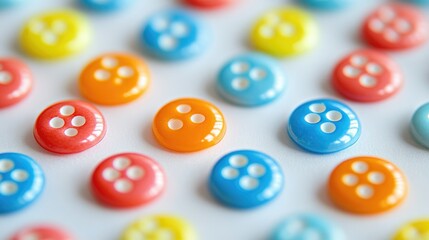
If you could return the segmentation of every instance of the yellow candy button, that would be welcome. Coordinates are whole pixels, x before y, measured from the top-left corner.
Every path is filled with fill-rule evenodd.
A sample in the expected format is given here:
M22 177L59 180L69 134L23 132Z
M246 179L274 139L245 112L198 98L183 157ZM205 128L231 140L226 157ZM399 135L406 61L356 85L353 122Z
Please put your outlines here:
M310 50L315 47L318 41L318 32L316 23L309 14L299 9L293 8L288 8L284 9L279 9L268 12L259 19L254 26L251 33L251 41L254 47L259 50L279 57L290 56L300 54Z
M54 59L63 58L72 55L81 51L89 45L90 41L90 28L88 23L84 16L76 12L67 10L61 11L50 12L35 16L29 19L22 28L20 38L20 43L23 50L28 54L34 57L44 59Z
M417 220L406 224L406 225L402 226L400 230L397 232L393 239L394 240L429 240L429 219L420 219L422 220Z
M157 215L155 216L145 217L145 218L138 220L130 225L124 232L122 236L121 240L138 240L142 239L149 240L162 240L166 239L173 240L193 240L197 239L195 231L189 223L182 219L176 217L164 215Z

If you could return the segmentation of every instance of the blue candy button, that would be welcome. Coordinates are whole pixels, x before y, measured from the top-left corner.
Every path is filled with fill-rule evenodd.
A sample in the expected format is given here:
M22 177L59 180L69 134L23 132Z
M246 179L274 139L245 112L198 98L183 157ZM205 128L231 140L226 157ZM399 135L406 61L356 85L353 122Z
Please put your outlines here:
M409 2L421 5L424 6L422 5L428 6L429 4L429 0L409 0Z
M0 8L13 6L14 5L19 3L23 1L21 0L0 0Z
M299 146L308 151L316 153L330 153L339 151L347 148L354 144L359 139L361 131L360 123L355 113L347 106L339 101L327 99L320 99L308 102L301 105L295 109L289 119L288 129L288 133L291 139Z
M39 165L31 158L25 155L17 153L0 153L0 214L9 213L25 208L37 199L41 193L44 187L44 175Z
M84 0L80 0L82 5L89 9L96 11L114 11L119 10L125 7L130 4L133 0Z
M187 12L179 10L172 10L156 14L149 19L143 29L141 36L141 41L146 50L158 58L170 60L178 60L192 57L202 52L208 44L208 33L196 19Z
M271 237L271 240L311 240L315 239L322 240L341 240L345 239L345 236L341 229L338 228L330 222L324 219L314 215L310 214L302 214L289 217L276 227L275 231Z
M210 191L217 200L226 205L235 208L239 208L243 209L256 207L267 203L275 198L279 194L283 187L283 174L278 164L269 156L260 152L248 150L241 150L232 152L222 157L216 164L212 170L209 182Z
M237 105L250 106L256 106L266 104L274 100L283 92L285 84L285 77L280 65L273 58L260 54L253 53L240 56L234 58L224 65L219 74L217 82L217 87L220 94L227 100Z
M345 7L355 0L301 0L301 2L311 8L324 9L336 9L340 8Z
M422 145L428 148L429 148L429 103L426 103L417 109L416 111L413 115L411 123L411 132L416 141Z

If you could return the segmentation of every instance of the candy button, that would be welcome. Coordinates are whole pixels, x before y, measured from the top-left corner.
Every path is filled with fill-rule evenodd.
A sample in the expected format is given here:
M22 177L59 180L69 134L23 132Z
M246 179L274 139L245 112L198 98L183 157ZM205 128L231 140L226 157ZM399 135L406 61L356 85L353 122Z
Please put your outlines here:
M389 4L379 8L368 16L364 22L362 30L363 30L363 36L367 42L375 47L396 50L405 49L415 47L424 43L429 38L429 27L423 15L415 8L409 5L399 4Z
M188 58L196 55L202 52L207 47L208 39L208 34L198 20L196 19L188 13L183 11L172 10L156 14L150 18L144 27L141 36L141 41L146 50L155 56L163 59L172 60L178 60Z
M236 0L182 0L185 2L190 5L191 5L202 8L215 8L230 4L234 2Z
M214 197L223 204L231 207L244 209L256 207L263 205L271 201L279 195L283 187L284 177L279 165L269 156L261 152L246 150L232 152L222 157L213 168L209 180L209 188Z
M106 132L106 127L104 118L101 113L93 106L87 103L80 101L63 101L53 105L44 110L37 118L34 128L34 137L41 147L49 151L56 153L64 154L81 152L94 146L102 140Z
M134 0L80 0L81 4L87 8L96 11L101 11L99 12L108 11L115 11L124 8L130 4Z
M345 236L341 229L327 220L318 216L311 214L301 214L288 217L277 226L275 230L270 239L271 240L344 240Z
M69 234L62 230L56 227L50 226L36 226L26 229L25 229L19 232L12 237L11 240L72 240L72 238Z
M318 41L318 32L316 23L308 13L298 9L279 9L268 12L259 19L254 26L251 33L251 43L259 50L280 57L300 54L310 50L315 47Z
M21 32L20 41L21 46L26 53L36 58L49 59L54 59L63 58L77 53L85 49L90 44L90 29L87 21L84 16L77 12L71 11L55 11L32 17L24 26Z
M95 59L84 68L80 76L79 87L82 94L84 96L89 100L99 104L114 105L126 103L136 99L144 93L148 87L150 80L149 71L145 63L137 57L124 54L106 54Z
M115 207L132 207L142 205L150 202L159 197L164 190L166 181L164 173L162 169L157 162L146 156L134 153L122 153L110 157L101 162L96 168L92 175L91 185L94 196L102 203Z
M223 97L234 104L246 106L256 106L266 104L277 98L283 91L285 87L285 78L280 65L273 59L267 56L260 54L246 54L234 58L227 63L220 71L217 82L217 86L220 93Z
M409 2L420 5L425 6L429 5L429 0L409 0Z
M362 156L350 159L343 162L334 169L329 178L328 189L330 197L335 204L342 209L349 212L361 214L372 214L384 212L397 206L404 200L407 194L407 184L404 176L396 166L389 162L379 158Z
M171 150L179 152L190 152L202 150L213 146L220 142L224 136L226 131L226 124L223 115L219 109L210 103L202 100L190 98L186 98L173 101L167 104L160 109L156 115L153 122L153 132L158 142L165 147Z
M343 150L354 144L360 138L361 128L359 120L355 113L347 106L339 101L328 99L319 99L304 103L294 110L289 119L288 129L288 133L291 139L299 146L308 151L316 153L330 153Z
M411 123L411 132L415 140L422 145L428 148L429 148L429 103L426 103L417 109L417 110L413 115Z
M28 96L32 88L33 80L32 74L27 66L22 62L18 60L14 59L0 59L0 108L2 108L13 105L21 101Z
M302 3L311 8L322 9L336 9L345 7L352 3L355 0L301 0Z
M397 93L401 88L403 81L403 77L398 65L385 55L376 51L370 50L359 50L353 52L341 60L334 69L332 83L335 89L344 96L352 100L363 102L371 102L383 100Z
M124 232L120 240L134 240L139 239L162 240L166 239L177 240L196 240L197 236L195 231L191 225L186 221L180 218L172 216L164 215L156 215L143 218L132 223Z
M33 203L41 194L44 188L44 175L42 170L38 164L31 158L25 155L17 153L0 153L0 214L11 213L22 209Z
M423 219L419 220L416 220L406 224L406 225L402 226L400 230L396 233L393 239L394 240L425 240L429 239L429 219Z
M0 8L6 7L10 7L19 3L23 1L21 0L0 0Z

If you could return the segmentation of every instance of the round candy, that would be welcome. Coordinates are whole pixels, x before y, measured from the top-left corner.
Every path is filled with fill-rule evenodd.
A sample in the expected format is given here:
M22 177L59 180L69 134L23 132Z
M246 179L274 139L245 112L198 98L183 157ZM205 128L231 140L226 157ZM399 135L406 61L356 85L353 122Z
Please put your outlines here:
M403 4L389 4L378 8L365 19L362 29L364 39L370 44L375 47L386 49L397 50L412 48L422 44L429 38L429 27L424 16L417 9L412 6Z
M268 12L259 19L254 26L251 33L251 41L255 48L266 53L281 57L301 54L314 48L318 41L318 31L316 23L309 14L302 10L291 8L284 9L278 9Z
M355 101L366 102L371 102L383 100L397 93L403 85L403 77L398 65L385 55L376 51L370 50L359 50L353 52L345 57L338 63L333 72L332 84L338 92L347 98Z
M329 178L328 186L328 190L331 200L340 208L349 212L361 214L371 214L380 213L391 209L399 205L406 197L408 190L407 184L404 176L396 166L389 162L380 158L363 156L350 159L343 162L334 169Z
M149 69L143 61L137 57L124 54L106 54L96 58L84 68L80 76L79 83L79 87L82 94L89 100L99 104L114 105L127 103L136 99L142 95L145 92L149 85L150 80Z
M93 106L88 103L80 101L63 101L53 105L44 110L37 118L34 128L34 137L41 147L49 151L56 153L65 154L81 152L94 146L102 140L106 132L106 127L104 118L101 113Z
M56 227L50 226L36 226L26 229L25 229L17 233L13 236L12 235L11 240L64 240L72 240L72 238L69 234L62 230Z
M23 1L21 0L0 0L0 8L6 7L10 7L19 3Z
M419 219L421 220L416 220L406 224L406 225L402 226L395 235L393 239L394 240L425 240L429 239L429 219Z
M428 148L429 148L429 103L426 103L417 109L417 110L413 115L411 123L411 132L416 141L422 145Z
M145 217L136 221L129 226L124 232L120 240L152 239L155 240L167 239L184 240L196 240L197 236L194 229L188 222L183 219L177 217L166 215L156 215L152 216Z
M11 213L22 209L33 203L41 194L44 188L45 181L43 172L39 165L31 158L25 155L17 153L0 153L0 214Z
M264 55L254 53L239 56L234 58L224 65L219 74L217 82L217 87L221 95L226 99L234 104L246 106L256 106L266 104L274 100L281 95L285 87L285 77L280 65L276 60Z
M270 239L271 240L308 240L312 239L325 240L344 240L345 236L341 229L340 229L335 225L327 220L318 216L311 214L302 214L298 215L291 216L287 218L277 226L275 230Z
M179 60L192 57L202 52L208 46L208 34L202 24L189 13L184 11L175 10L171 10L156 14L149 19L145 25L141 34L141 43L147 51L158 58L170 60Z
M260 152L248 150L241 150L232 152L222 157L213 168L209 180L209 187L213 196L224 205L235 208L245 209L257 207L265 204L271 201L277 197L283 188L284 177L280 167L270 156Z
M90 27L85 17L79 13L72 11L57 11L46 13L32 17L23 27L20 38L20 43L23 50L28 54L36 58L49 59L54 59L63 58L80 52L88 46L90 42Z
M237 0L182 0L187 4L202 8L215 8L224 6L232 3Z
M294 110L289 119L288 129L288 133L291 139L299 146L308 151L316 153L331 153L343 150L353 145L359 139L361 131L361 126L358 118L354 112L347 106L339 101L328 99L319 99L304 103Z
M302 3L311 8L322 9L336 9L345 7L351 4L354 0L301 0Z
M28 96L32 88L33 82L33 78L32 74L27 66L22 62L18 60L14 59L0 59L0 108L8 107L17 103L21 101Z
M109 206L126 208L127 207L134 207L148 203L159 197L164 190L165 186L166 180L163 170L157 162L146 156L134 153L122 153L110 157L101 162L96 168L92 175L91 185L94 196L101 202Z
M185 98L172 101L161 108L156 115L153 121L153 132L158 142L165 147L171 150L179 152L192 152L202 150L214 146L222 140L226 131L226 124L222 112L216 107L210 103L202 100L190 98Z
M115 11L124 8L130 4L134 0L100 0L80 0L81 4L87 8L96 11L104 12L107 11Z

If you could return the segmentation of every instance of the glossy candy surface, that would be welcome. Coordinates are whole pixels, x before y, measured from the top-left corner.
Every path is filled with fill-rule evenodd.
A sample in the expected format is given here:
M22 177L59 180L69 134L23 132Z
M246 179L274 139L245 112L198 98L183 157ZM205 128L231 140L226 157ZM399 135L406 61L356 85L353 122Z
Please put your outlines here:
M411 132L415 140L420 144L428 148L429 148L429 103L426 103L417 109L413 115L411 122Z
M134 0L80 0L81 4L87 8L96 11L104 12L109 11L117 11L122 9L126 7L131 4Z
M285 89L285 77L282 69L280 65L276 60L262 54L252 53L235 57L225 64L219 73L217 81L217 87L220 94L226 99L234 104L251 107L266 104L278 98Z
M197 240L197 235L193 227L186 220L174 216L164 215L155 215L142 218L136 221L129 226L124 232L120 240L134 240L139 239L162 240L166 239L173 240Z
M22 209L30 205L35 201L36 201L41 194L44 188L45 182L44 174L40 166L31 158L25 155L18 153L0 153L0 215L2 214L11 213Z
M122 153L110 157L101 162L96 168L92 175L91 181L91 185L93 193L98 200L103 203L110 206L124 208L137 206L149 203L159 197L164 191L166 182L166 178L163 170L157 162L146 156L135 153Z
M351 100L362 102L372 102L384 100L396 94L401 88L403 84L403 76L397 64L387 56L379 52L372 50L357 50L344 57L336 66L333 72L332 83L335 89L342 95Z
M158 142L164 147L177 152L192 152L202 150L214 146L222 140L226 131L226 123L223 115L221 111L211 103L199 99L187 98L183 98L172 101L161 108L156 115L153 121L152 130Z
M294 8L280 8L264 14L254 25L251 32L251 42L256 49L275 56L282 57L301 54L314 48L318 42L318 28L316 23L308 13L302 10Z
M393 238L393 240L425 240L429 239L429 219L418 219L420 220L415 220L404 225L398 230Z
M328 189L329 195L333 202L340 208L348 212L360 214L374 214L384 212L396 207L404 201L408 191L408 186L405 177L402 173L396 166L389 162L380 158L363 156L346 160L337 166L332 172L329 178L328 185Z
M378 48L394 50L401 50L415 47L426 42L429 37L429 26L426 19L418 9L410 5L395 3L397 4L392 4L384 5L378 8L365 19L362 28L363 38L371 45Z
M301 105L294 110L290 116L287 130L290 137L297 145L308 151L315 153L331 153L343 150L353 145L359 139L361 131L361 126L357 115L346 105L338 101L330 99L319 99L307 102Z
M209 180L209 187L212 194L218 201L225 205L230 207L244 209L257 207L265 204L276 198L282 190L284 182L284 177L280 167L270 156L260 152L248 150L241 150L232 152L222 157L213 168Z
M91 101L99 104L110 105L114 105L123 104L135 100L143 94L148 88L150 81L150 77L149 70L144 61L137 57L126 54L115 54L113 53L100 56L91 61L83 70L80 76L79 83L79 87L82 94L86 98Z
M311 8L318 9L328 9L326 10L335 9L343 8L351 4L355 0L301 0L301 3Z
M6 107L16 104L24 99L28 96L32 89L33 83L33 78L32 74L29 69L24 63L19 60L15 59L0 59L0 109Z
M315 239L320 240L346 240L345 236L341 229L329 221L316 215L310 214L300 214L287 217L285 220L284 220L277 226L270 239L271 240L311 240Z
M11 237L11 240L71 240L73 239L69 234L62 230L56 227L52 226L44 226L40 225L42 226L36 226L22 230Z
M209 9L222 7L227 5L232 4L239 0L181 0L184 2L190 5L201 8Z
M93 105L81 101L67 101L59 102L45 109L38 117L35 124L33 133L36 140L41 147L51 152L65 154L81 152L94 146L102 140L106 132L106 124L103 116Z
M68 10L64 10L62 11L57 11L49 12L34 16L29 19L22 28L20 38L20 44L23 50L29 55L36 58L46 59L50 60L62 58L81 52L89 45L91 38L91 33L88 21L86 19L83 15L77 12Z
M202 23L188 12L180 10L171 10L158 13L148 19L144 27L140 39L142 44L147 51L156 57L167 60L180 60L196 56L206 49L209 40L208 31Z

